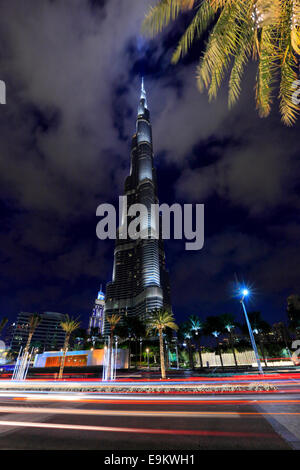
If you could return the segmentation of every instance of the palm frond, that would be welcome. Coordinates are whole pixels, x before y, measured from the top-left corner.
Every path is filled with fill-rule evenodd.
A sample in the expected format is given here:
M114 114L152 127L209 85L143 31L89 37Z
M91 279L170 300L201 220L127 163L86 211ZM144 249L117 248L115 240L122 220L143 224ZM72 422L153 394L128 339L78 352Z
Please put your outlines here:
M0 334L1 332L4 328L6 325L8 321L8 318L5 317L1 319L0 324Z
M116 314L112 314L112 315L107 317L107 320L111 327L117 325L121 319L121 315Z
M293 50L292 39L293 24L292 22L294 10L294 0L280 0L281 8L281 13L278 24L279 36L278 41L279 45L278 48L279 52L281 73L280 82L280 90L279 94L280 104L280 112L284 123L289 126L293 125L296 121L299 108L293 101L293 96L294 90L293 86L298 77L298 59Z
M29 327L30 331L34 331L41 321L41 318L39 314L37 313L33 313L35 314L30 315L29 320Z
M184 34L180 40L176 49L172 57L172 63L177 63L181 57L185 56L190 48L192 44L195 39L199 39L201 36L207 29L213 20L217 12L217 10L213 8L208 1L204 1L200 6L192 21L186 30Z
M62 328L67 334L70 334L74 331L79 328L80 324L77 317L77 319L70 318L67 314L66 317L66 319L60 323L60 324Z
M187 3L180 0L159 0L155 6L150 8L143 22L142 27L142 32L151 36L153 36L162 31L164 27L177 18L180 12L185 10Z
M293 95L294 91L293 84L297 80L296 65L296 60L294 55L290 49L286 55L285 59L281 66L281 77L279 99L280 97L280 109L282 120L286 125L290 126L295 123L300 110L299 106L293 103Z
M260 117L269 116L273 99L273 90L279 79L279 91L280 110L283 122L288 125L292 125L296 120L299 108L293 101L294 86L298 73L300 50L300 0L158 0L155 6L150 9L143 23L143 31L155 35L176 18L184 11L194 9L193 19L182 36L172 57L172 63L177 63L179 59L186 55L192 45L210 26L213 20L217 20L210 33L206 48L200 59L197 69L197 83L200 91L207 90L209 99L215 99L221 84L230 70L228 103L230 108L240 96L243 73L248 61L252 59L258 63L255 92L256 96L256 104Z
M228 102L229 108L233 106L239 98L241 90L241 83L245 67L251 56L253 50L254 30L249 24L245 27L244 27L240 33L238 40L239 44L233 64L230 75L229 84L229 89Z
M226 3L215 26L212 31L204 54L197 69L197 80L200 91L207 87L208 91L209 99L215 98L225 74L229 67L233 57L235 56L239 48L239 39L241 36L241 23L247 15L249 8L249 0L243 2L237 0L234 2Z
M272 93L273 90L278 68L278 55L276 51L276 39L274 36L273 28L269 26L262 27L260 42L259 60L257 77L256 82L256 104L260 117L265 117L269 115L273 98Z
M173 313L163 310L159 309L152 312L147 319L147 331L155 330L162 331L166 328L170 328L175 330L179 329L174 320L174 318Z

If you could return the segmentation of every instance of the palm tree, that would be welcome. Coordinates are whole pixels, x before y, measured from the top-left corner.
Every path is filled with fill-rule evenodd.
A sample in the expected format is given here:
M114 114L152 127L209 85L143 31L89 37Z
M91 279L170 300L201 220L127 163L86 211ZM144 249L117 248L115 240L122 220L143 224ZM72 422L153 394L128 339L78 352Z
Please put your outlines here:
M188 321L190 326L190 330L193 336L197 343L200 363L201 368L203 368L203 364L201 350L200 337L201 339L201 333L200 333L203 328L204 325L202 321L198 316L193 315L189 317Z
M8 321L8 318L5 317L1 319L0 324L0 337L1 335L2 331L6 325Z
M70 318L69 315L66 315L66 319L60 323L61 328L66 332L64 344L62 358L60 366L58 378L60 379L62 378L64 369L66 356L69 345L70 338L72 333L80 327L80 322L76 319Z
M29 332L27 342L24 350L24 354L27 354L29 351L30 346L33 335L37 327L41 321L41 318L39 314L35 313L31 315L30 314L28 326L29 328Z
M265 353L264 345L263 344L265 335L269 333L271 329L270 325L264 320L263 319L261 315L261 312L249 312L248 316L249 318L250 323L252 327L253 333L257 335L259 345L264 362L266 367L267 367L267 361Z
M193 335L191 330L191 326L189 322L189 321L182 323L179 328L179 332L178 336L184 341L184 346L185 344L187 345L189 360L189 365L190 369L194 369L194 360L193 356L192 339Z
M218 338L221 333L223 329L222 321L221 321L220 317L216 316L210 316L206 318L206 319L204 327L204 330L206 334L210 335L210 334L214 336L216 340L216 349L217 353L220 357L220 359L222 370L224 370L224 366L223 362L222 353L219 344Z
M147 319L147 329L148 333L154 330L158 332L159 337L160 351L161 375L162 379L166 378L165 362L164 351L163 336L163 332L167 329L165 328L170 328L174 330L178 330L178 326L175 323L173 313L162 309L157 309L152 311Z
M238 365L235 351L232 333L232 330L236 327L236 323L232 314L224 314L220 316L223 326L224 330L228 333L229 339L230 344L234 358L234 360L236 368L238 368Z
M241 89L241 84L245 67L250 60L255 60L257 64L256 87L256 104L261 118L269 115L273 98L273 91L275 83L279 85L280 110L283 122L287 125L292 125L295 121L300 108L293 101L292 97L294 92L293 86L298 74L300 47L300 7L299 0L158 0L155 6L150 9L144 20L142 28L144 32L154 35L158 33L172 21L188 10L193 18L180 40L172 58L172 63L177 63L181 57L187 54L192 45L209 29L210 33L205 51L201 57L197 72L197 81L200 92L207 88L209 99L215 98L222 82L226 76L226 72L230 70L229 85L229 95L228 102L230 107L238 100Z
M113 378L111 372L112 355L113 349L113 342L114 332L117 325L121 319L121 315L117 314L113 314L109 317L107 317L107 320L110 325L110 345L109 349L108 368L108 377L107 375L108 380L112 379Z

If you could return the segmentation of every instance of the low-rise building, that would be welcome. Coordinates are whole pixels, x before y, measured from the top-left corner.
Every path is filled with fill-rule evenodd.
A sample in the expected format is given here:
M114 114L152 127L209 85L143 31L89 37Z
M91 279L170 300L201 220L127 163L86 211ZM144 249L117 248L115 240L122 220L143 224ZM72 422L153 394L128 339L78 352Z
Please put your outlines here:
M66 355L65 367L72 367L76 366L80 367L89 366L102 366L104 361L105 349L92 349L90 350L68 351ZM63 353L62 351L51 351L36 355L33 367L37 368L44 367L58 367L60 366ZM123 369L128 368L128 349L117 349L117 369Z

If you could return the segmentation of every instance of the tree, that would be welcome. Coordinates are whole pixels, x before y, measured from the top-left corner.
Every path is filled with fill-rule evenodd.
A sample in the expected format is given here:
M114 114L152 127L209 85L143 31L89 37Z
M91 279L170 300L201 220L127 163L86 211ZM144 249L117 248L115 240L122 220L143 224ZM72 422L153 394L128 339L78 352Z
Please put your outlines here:
M297 337L299 336L300 330L300 296L295 294L291 294L287 299L287 311L289 322L289 326L291 330L295 332Z
M236 323L232 314L224 314L220 316L223 327L223 329L228 335L230 344L234 358L234 360L236 368L238 368L238 366L234 345L232 332L235 327L236 327Z
M11 349L10 348L7 352L5 357L7 362L9 363L11 362L15 362L16 359L18 355L17 352Z
M197 72L197 81L200 92L207 88L209 99L215 98L222 82L229 71L229 92L228 103L230 107L237 101L240 95L243 74L248 61L253 60L257 62L256 86L256 105L261 117L265 117L270 114L273 97L273 92L275 85L279 85L279 97L282 120L286 125L292 125L296 120L300 107L293 101L294 86L298 76L300 45L300 5L299 0L158 0L155 6L149 10L144 20L142 28L145 33L156 35L173 20L190 10L191 21L179 42L172 58L172 63L177 63L181 57L185 56L191 47L206 31L210 32L205 51L201 56Z
M220 357L221 364L223 371L224 369L223 360L221 350L219 346L219 343L218 338L221 333L223 329L223 325L220 317L216 316L210 316L206 318L206 319L204 327L204 330L206 334L215 336L216 342L216 347L217 353Z
M80 327L80 323L77 317L77 319L70 318L69 315L66 315L66 319L60 323L61 328L66 332L64 344L62 359L60 365L59 373L58 378L60 379L62 378L64 369L66 356L69 345L70 338L72 333Z
M192 336L191 326L189 321L182 323L179 328L179 338L183 338L181 339L186 343L188 351L189 363L189 365L190 369L194 369L194 362L193 355L192 340L193 334Z
M0 336L8 321L8 318L5 317L1 319L0 324Z
M92 327L89 332L89 334L88 335L85 329L81 331L86 332L86 334L77 335L77 340L79 336L79 338L83 343L86 347L90 347L90 343L92 343L92 347L95 348L99 348L103 347L104 342L104 338L100 331L98 327Z
M107 320L110 325L110 341L108 367L108 377L107 375L108 380L110 380L114 377L112 377L111 368L112 359L113 343L114 332L117 325L121 319L121 315L115 314L113 314L109 317L107 317Z
M194 315L190 316L188 320L190 328L190 330L197 344L200 363L201 368L203 368L202 354L201 351L201 331L203 331L204 324L203 321L197 316Z
M30 314L28 326L29 328L29 332L27 342L24 350L24 354L27 354L29 351L30 346L33 335L37 327L40 323L41 322L41 318L39 314L35 313L31 315Z
M164 351L163 336L163 332L167 329L165 328L170 328L174 330L178 330L178 326L175 324L175 320L172 312L167 311L160 309L156 309L150 313L149 317L147 320L147 329L148 333L154 330L158 332L159 337L160 351L161 375L162 379L166 378L165 363Z
M128 341L129 357L129 370L131 366L131 344L133 340L136 346L135 351L136 352L135 357L135 365L137 365L137 344L140 340L146 336L146 328L144 322L140 320L137 316L129 316L125 315L121 325L117 325L115 333L116 335L125 340Z
M258 340L259 346L264 362L267 368L267 361L265 353L264 345L264 341L265 335L269 333L271 329L270 325L265 321L263 319L261 315L261 312L249 312L248 315L249 321L251 325L253 333L255 334ZM242 325L242 330L244 333L248 333L248 328L246 324Z

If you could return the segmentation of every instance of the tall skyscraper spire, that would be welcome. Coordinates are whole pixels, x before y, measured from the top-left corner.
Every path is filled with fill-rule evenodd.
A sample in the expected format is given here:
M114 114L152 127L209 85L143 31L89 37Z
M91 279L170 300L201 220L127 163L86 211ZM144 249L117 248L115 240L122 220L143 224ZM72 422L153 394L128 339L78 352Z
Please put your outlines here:
M143 98L145 101L145 107L147 107L147 98L145 89L144 84L144 77L142 77L141 91L141 95L140 99L142 100Z
M138 108L138 113L139 115L144 113L145 109L148 109L147 101L147 97L146 92L144 85L144 77L142 77L141 90L140 100Z
M159 238L151 238L152 229L156 230L155 221L151 220L151 205L158 203L157 186L152 143L152 131L146 93L143 79L142 78L141 93L138 108L138 114L136 124L136 132L132 138L130 175L125 180L125 193L128 207L137 203L143 204L147 208L148 214L145 219L141 221L141 230L148 235L148 238L139 238L135 240L124 237L124 227L130 225L130 217L125 214L122 219L122 224L119 228L115 248L112 282L107 284L105 304L105 315L118 314L132 316L138 316L145 320L152 309L159 308L171 309L169 279L165 263L163 240ZM109 327L106 325L107 332Z

